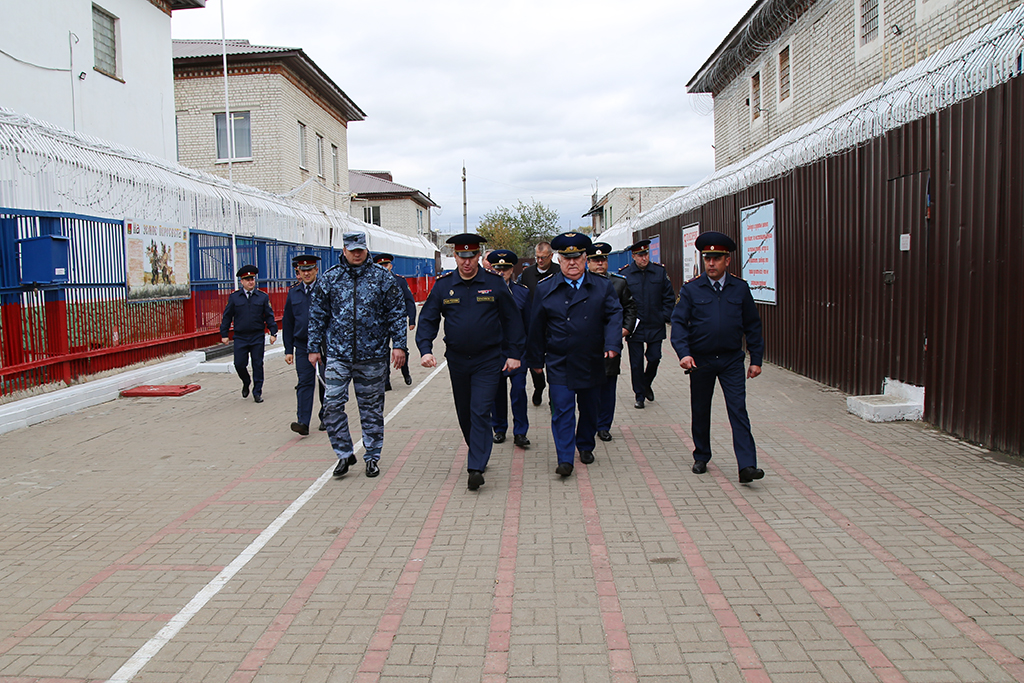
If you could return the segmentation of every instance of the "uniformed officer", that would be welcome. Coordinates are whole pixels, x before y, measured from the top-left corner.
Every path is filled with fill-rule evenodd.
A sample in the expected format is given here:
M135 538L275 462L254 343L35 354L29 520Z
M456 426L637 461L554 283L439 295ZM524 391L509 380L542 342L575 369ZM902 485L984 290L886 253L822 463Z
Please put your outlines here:
M300 281L289 289L284 308L281 329L284 346L286 364L295 365L298 382L296 386L297 406L296 421L290 424L291 430L301 435L308 435L313 403L314 385L318 390L320 409L318 414L320 431L324 431L323 410L325 387L323 381L323 362L314 368L309 362L307 341L308 337L309 304L318 274L319 255L304 254L293 257L292 264Z
M623 320L622 334L625 338L636 324L637 308L625 278L617 274L608 273L608 256L613 250L610 244L603 242L596 242L587 251L587 268L589 272L610 280L618 296L623 309ZM605 359L606 381L600 392L600 404L597 422L597 437L606 442L613 440L610 431L614 416L616 401L617 378L620 373L621 356Z
M414 330L416 323L416 303L407 280L403 277L394 273L393 268L394 255L387 253L378 253L373 258L373 262L386 268L395 278L402 291L409 331ZM412 385L412 379L408 362L400 367L406 385ZM392 389L389 373L385 385L385 392Z
M562 477L570 476L573 470L576 450L580 450L580 461L585 464L593 463L600 389L605 383L605 359L619 356L622 346L622 307L614 288L609 280L585 272L584 258L591 241L584 233L569 232L556 236L550 244L559 254L559 271L538 284L533 296L527 357L531 369L546 366L552 410L551 422L558 463L555 472ZM576 406L580 409L577 423Z
M527 435L529 428L526 391L526 379L527 369L524 362L517 370L502 373L501 383L495 397L492 421L494 444L505 442L508 425L508 408L510 401L513 415L513 438L515 446L527 448L531 445ZM529 317L529 288L513 281L514 267L518 261L517 255L510 250L500 249L489 252L486 258L492 269L503 278L511 293L522 318L524 329L528 329Z
M525 334L520 313L507 286L502 278L481 268L479 260L480 244L486 240L478 235L465 233L448 238L447 243L452 244L458 269L437 279L421 310L416 339L423 367L436 367L436 360L432 353L432 344L438 332L441 318L445 319L444 340L457 417L468 448L468 489L477 490L484 482L483 472L488 462L492 448L491 411L503 371L511 371L519 368L525 342Z
M635 397L634 408L643 409L645 400L654 401L654 393L652 387L662 356L662 342L666 337L666 324L670 319L675 301L674 291L664 266L650 261L649 249L650 239L643 239L629 247L634 262L619 269L619 273L625 277L632 295L637 304L639 323L627 340L631 373L632 386Z
M263 403L262 393L264 380L264 338L265 330L270 332L270 344L275 343L278 330L269 297L266 293L256 288L257 266L244 265L235 273L241 280L242 288L231 293L224 311L220 328L221 342L227 344L229 329L234 321L234 367L243 384L241 393L243 398L249 397L251 382L253 398L256 403ZM251 357L252 378L247 369Z
M687 282L680 290L680 297L672 315L672 345L680 359L680 366L690 374L692 434L695 446L692 471L697 474L706 473L708 460L712 457L710 437L712 400L716 378L721 385L729 417L741 483L749 483L764 476L763 470L757 468L756 451L745 403L745 378L756 378L761 372L764 347L760 317L747 283L742 279L726 273L731 260L729 253L737 248L732 238L718 232L705 232L698 236L694 246L701 251L706 273ZM750 356L750 365L744 377L744 337Z

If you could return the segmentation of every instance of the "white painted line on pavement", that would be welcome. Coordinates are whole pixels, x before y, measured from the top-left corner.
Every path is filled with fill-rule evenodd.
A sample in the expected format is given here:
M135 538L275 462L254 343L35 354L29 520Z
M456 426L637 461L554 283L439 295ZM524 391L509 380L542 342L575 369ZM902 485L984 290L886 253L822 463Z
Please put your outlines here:
M172 639L186 626L189 622L276 534L333 476L333 464L277 518L237 557L212 580L178 613L154 636L146 642L106 683L128 683ZM385 424L395 417L434 377L447 366L445 360L409 393L384 419ZM362 439L354 445L354 453L363 449Z

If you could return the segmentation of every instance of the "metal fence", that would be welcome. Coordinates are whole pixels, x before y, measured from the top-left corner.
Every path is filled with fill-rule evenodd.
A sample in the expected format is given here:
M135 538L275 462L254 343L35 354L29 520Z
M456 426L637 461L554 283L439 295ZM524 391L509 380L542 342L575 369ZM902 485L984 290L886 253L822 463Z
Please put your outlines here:
M235 286L231 235L197 230L189 232L191 297L184 300L128 301L124 222L74 214L6 209L0 208L0 396L55 382L70 383L81 377L219 343L219 325L228 296ZM280 319L289 286L295 282L291 259L302 252L320 255L325 268L339 261L340 250L263 238L237 237L235 246L239 262L259 267L258 287L268 292L274 309ZM19 241L51 235L68 243L67 281L55 284L22 282L27 265L20 256ZM407 278L418 301L423 301L434 281L433 259L396 256L394 272Z

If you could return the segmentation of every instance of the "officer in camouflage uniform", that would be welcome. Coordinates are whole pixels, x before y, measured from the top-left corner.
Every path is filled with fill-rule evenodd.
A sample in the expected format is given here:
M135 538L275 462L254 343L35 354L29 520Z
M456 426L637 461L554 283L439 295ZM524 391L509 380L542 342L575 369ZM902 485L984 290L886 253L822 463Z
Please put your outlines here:
M378 464L383 445L384 382L388 372L388 345L392 345L391 362L399 369L407 359L407 337L403 297L395 278L384 268L369 261L365 232L344 233L343 257L339 264L326 271L317 281L310 304L308 338L308 349L326 348L326 355L324 421L333 448L339 460L333 475L342 477L356 461L345 408L348 398L348 386L351 381L359 409L367 477L377 477L380 472ZM314 366L320 359L320 353L310 352L309 359Z

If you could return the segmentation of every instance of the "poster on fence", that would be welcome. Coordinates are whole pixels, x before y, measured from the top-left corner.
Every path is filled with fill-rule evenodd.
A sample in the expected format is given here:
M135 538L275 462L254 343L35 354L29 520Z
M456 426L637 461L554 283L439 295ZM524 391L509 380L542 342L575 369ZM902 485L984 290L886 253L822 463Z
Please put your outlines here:
M696 239L699 234L700 227L699 223L682 228L682 249L683 277L685 282L697 277L701 274L701 257L699 252L695 246Z
M189 240L187 228L166 223L126 219L124 223L128 294L128 301L133 302L174 299L187 299L191 296L189 265Z
M747 280L755 302L777 304L775 245L775 221L774 200L763 204L742 208L740 212L740 234L741 242L738 255L742 265L742 277Z

